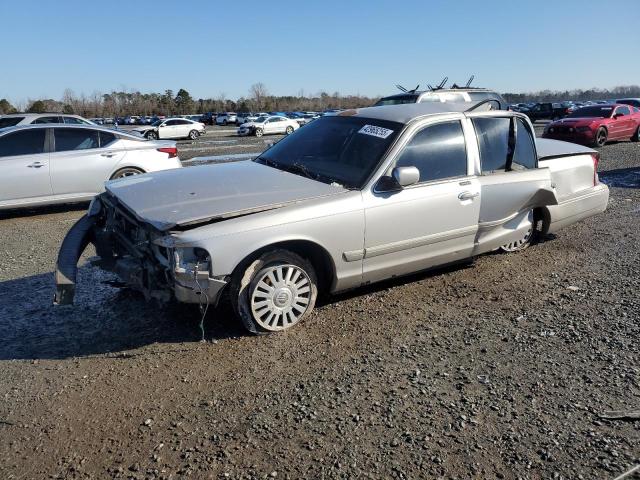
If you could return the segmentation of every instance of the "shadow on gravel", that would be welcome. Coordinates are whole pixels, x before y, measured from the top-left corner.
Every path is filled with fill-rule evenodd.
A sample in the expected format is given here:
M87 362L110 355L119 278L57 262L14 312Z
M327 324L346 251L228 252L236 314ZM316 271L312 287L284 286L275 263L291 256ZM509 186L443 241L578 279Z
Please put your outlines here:
M0 211L0 220L5 219L24 217L32 217L42 215L70 212L71 211L82 211L86 210L89 204L88 202L80 202L82 203L64 204L48 206L28 208L6 210Z
M640 168L636 167L619 169L599 172L599 179L610 187L629 188L640 188Z
M0 360L19 359L60 359L80 356L119 353L156 343L196 342L200 340L200 314L196 306L171 303L163 306L146 302L142 296L133 291L116 289L105 283L114 278L96 268L86 266L79 269L79 280L75 306L52 306L54 289L52 273L31 276L18 279L0 282ZM206 340L213 340L241 336L245 333L226 308L210 309L205 322Z

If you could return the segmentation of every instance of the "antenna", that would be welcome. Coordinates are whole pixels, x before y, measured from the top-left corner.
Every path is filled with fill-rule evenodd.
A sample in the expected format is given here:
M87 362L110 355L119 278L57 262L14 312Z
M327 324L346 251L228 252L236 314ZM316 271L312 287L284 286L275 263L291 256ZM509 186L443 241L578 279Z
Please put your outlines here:
M471 76L466 84L465 88L469 88L471 84L474 79L474 75L471 75Z
M408 90L404 87L401 85L397 84L395 85L400 91L401 89L401 91L406 93Z
M435 90L434 89L430 84L427 84L428 89L431 91Z
M437 89L442 89L447 81L448 79L448 77L445 77L442 81L436 88Z
M408 93L415 93L418 89L420 85L418 84L414 89L409 91Z

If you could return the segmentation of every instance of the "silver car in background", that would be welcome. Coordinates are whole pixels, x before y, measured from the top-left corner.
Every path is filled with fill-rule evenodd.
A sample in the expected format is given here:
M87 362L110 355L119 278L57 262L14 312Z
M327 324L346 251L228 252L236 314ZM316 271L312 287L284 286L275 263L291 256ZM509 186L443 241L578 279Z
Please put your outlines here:
M175 142L150 141L122 132L96 126L51 125L0 128L0 209L23 207L90 200L97 194L104 191L104 183L109 180L137 174L181 167L177 154Z
M143 182L135 178L112 182L66 236L58 256L56 303L72 303L78 259L89 239L94 239L100 265L149 298L199 304L203 307L217 304L224 291L247 330L258 333L285 330L297 324L313 309L318 292L333 293L447 264L467 261L478 255L498 249L509 252L525 249L538 234L545 234L605 210L609 191L596 177L598 153L586 147L549 140L536 140L531 123L523 114L506 111L475 111L475 104L431 102L350 110L320 118L272 146L254 160L196 167L147 175Z

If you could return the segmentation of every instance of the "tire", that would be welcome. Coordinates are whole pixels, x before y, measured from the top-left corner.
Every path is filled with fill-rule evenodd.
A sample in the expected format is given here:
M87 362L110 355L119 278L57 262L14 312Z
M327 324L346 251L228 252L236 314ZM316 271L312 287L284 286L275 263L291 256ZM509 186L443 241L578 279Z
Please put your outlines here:
M145 136L148 140L156 140L158 139L158 135L156 132L152 131L148 132L147 133Z
M228 124L227 120L225 120L222 122L223 126L227 126L227 122Z
M196 140L199 136L199 135L198 131L194 130L191 130L188 135L188 138L192 140Z
M528 214L528 219L530 226L523 238L513 242L503 245L499 248L502 252L509 253L518 252L523 250L529 247L534 239L535 235L538 230L537 222L534 221L534 211L530 210Z
M632 136L631 141L634 142L640 142L640 127L639 125L636 131L634 136Z
M255 136L258 137L262 137L263 135L263 129L261 128L256 128L255 131Z
M277 249L261 255L244 268L240 266L232 276L230 288L230 298L233 309L247 330L256 334L272 333L289 329L296 325L313 310L317 296L317 277L314 269L309 261L292 252L282 249Z
M110 178L110 180L118 179L140 174L145 173L143 170L133 167L125 167L115 172Z
M286 135L289 135L293 133L294 129L292 126L288 126L286 129Z
M593 146L597 147L601 147L605 145L607 141L608 137L608 134L606 129L602 127L600 127L597 131L593 142Z

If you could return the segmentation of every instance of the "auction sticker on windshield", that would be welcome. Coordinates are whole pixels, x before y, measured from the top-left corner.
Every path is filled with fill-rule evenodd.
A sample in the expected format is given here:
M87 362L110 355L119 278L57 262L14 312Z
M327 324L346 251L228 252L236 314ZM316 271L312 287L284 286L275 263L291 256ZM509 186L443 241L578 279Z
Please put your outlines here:
M392 130L372 125L365 125L360 129L358 133L374 136L380 138L385 139L394 132Z

